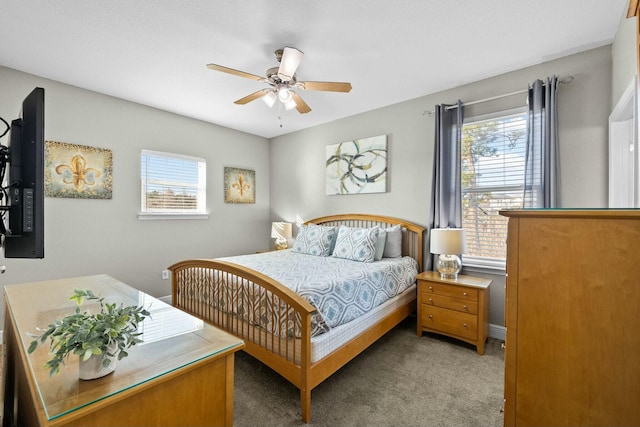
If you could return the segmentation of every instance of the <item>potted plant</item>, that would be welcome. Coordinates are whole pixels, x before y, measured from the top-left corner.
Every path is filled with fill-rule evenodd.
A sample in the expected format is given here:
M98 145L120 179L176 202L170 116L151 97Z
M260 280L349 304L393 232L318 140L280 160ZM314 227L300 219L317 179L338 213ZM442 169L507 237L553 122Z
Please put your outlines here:
M128 356L126 349L143 341L138 337L142 334L137 331L138 325L145 318L151 314L141 306L118 306L114 303L106 303L103 297L96 296L91 290L74 289L74 294L68 299L76 301L77 305L74 313L52 323L43 331L41 335L29 334L34 339L29 346L28 353L33 353L39 344L43 344L49 339L52 357L44 364L50 371L50 375L55 375L71 353L80 356L80 379L93 379L106 375L115 369L116 361ZM88 311L81 311L80 307L85 299L89 301L98 301L101 310L93 314ZM90 372L93 368L97 372Z

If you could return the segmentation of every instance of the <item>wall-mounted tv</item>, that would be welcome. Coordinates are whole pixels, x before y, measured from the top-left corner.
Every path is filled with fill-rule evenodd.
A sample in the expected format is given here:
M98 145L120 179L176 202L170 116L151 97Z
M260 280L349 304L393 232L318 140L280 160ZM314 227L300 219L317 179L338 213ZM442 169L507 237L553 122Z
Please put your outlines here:
M0 229L5 258L44 258L44 88L35 88L23 101L20 117L11 121L8 145L0 145L0 176L2 184L0 207L2 218Z

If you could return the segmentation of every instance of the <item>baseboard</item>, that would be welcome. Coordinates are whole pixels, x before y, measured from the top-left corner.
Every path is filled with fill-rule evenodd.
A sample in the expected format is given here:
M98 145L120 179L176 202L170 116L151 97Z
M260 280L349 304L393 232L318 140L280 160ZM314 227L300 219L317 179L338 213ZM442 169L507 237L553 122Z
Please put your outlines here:
M493 324L489 324L489 337L504 341L506 338L506 327L498 325Z

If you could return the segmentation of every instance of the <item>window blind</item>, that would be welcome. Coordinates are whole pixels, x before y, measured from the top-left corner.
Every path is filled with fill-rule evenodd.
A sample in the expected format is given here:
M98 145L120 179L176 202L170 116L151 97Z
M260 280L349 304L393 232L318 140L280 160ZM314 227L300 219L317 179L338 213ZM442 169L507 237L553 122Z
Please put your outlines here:
M464 121L462 132L462 183L463 227L466 231L467 243L467 253L463 255L465 264L497 268L503 268L506 256L507 218L498 215L501 209L518 208L522 207L527 121L527 112L523 109L517 112L501 113L494 117Z
M204 159L170 153L166 153L147 150L142 150L141 159L141 213L166 213L170 214L183 213L204 213L206 208L206 163Z

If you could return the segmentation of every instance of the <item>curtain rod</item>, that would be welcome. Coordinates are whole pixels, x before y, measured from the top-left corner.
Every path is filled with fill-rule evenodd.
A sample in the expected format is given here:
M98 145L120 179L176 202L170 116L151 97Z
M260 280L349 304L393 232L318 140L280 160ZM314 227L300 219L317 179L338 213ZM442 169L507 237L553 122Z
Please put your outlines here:
M464 106L467 106L476 104L495 100L520 94L528 92L528 88L512 92L491 97L473 101L463 103ZM569 84L574 80L574 76L566 76L559 80L559 83L565 84ZM446 106L444 110L449 110L454 109L459 107L456 105ZM433 115L435 111L431 110L432 111L425 111L422 115Z

